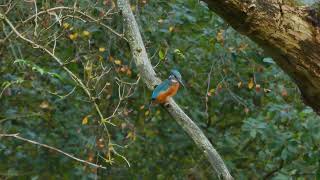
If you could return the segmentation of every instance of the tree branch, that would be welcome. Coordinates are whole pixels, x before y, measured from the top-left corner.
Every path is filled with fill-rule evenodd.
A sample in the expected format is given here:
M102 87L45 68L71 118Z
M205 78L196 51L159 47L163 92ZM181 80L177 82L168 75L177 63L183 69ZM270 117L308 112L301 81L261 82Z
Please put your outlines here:
M250 38L262 47L268 55L272 56L275 61L280 67L285 72L293 79L299 88L305 104L311 106L320 116L320 24L319 26L320 18L312 16L312 9L304 7L293 7L291 4L279 3L279 0L204 0L208 5L208 7L220 16L236 30Z
M0 137L11 137L27 142L44 147L55 151L65 155L73 159L82 163L88 164L97 168L107 169L107 168L101 165L95 164L78 158L72 155L61 150L51 146L44 144L31 140L24 138L20 136L18 135L20 134L0 134Z
M137 23L131 10L128 0L118 0L117 3L123 17L125 28L125 34L129 43L133 56L134 61L140 73L140 75L143 80L149 88L149 89L153 89L154 86L160 83L160 79L157 78L154 70L148 58ZM172 98L169 102L170 106L166 108L171 115L178 123L188 134L193 140L196 144L203 152L214 169L217 172L218 176L228 180L233 179L228 170L222 159L218 153L214 148L201 130L184 112L174 101Z

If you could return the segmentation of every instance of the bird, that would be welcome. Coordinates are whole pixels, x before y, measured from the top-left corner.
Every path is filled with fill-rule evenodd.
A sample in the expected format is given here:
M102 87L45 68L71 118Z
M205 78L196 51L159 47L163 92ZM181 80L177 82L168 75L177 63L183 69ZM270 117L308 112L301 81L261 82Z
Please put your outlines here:
M184 84L182 80L182 77L179 71L175 69L173 69L172 71L171 69L168 79L165 80L155 88L152 94L151 99L151 104L162 104L167 105L167 103L170 97L173 97L177 92L181 84L184 88Z

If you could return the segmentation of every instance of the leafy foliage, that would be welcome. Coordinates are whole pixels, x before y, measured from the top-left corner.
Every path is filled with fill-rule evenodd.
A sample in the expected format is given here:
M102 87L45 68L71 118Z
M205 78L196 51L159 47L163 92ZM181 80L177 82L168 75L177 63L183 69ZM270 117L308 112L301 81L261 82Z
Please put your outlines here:
M109 30L107 26L118 32L122 32L122 22L113 1L81 1L75 6L86 15L67 9L42 14L18 27L16 26L36 13L33 1L18 1L6 15L22 35L47 48L63 61L63 66L59 65L49 54L9 33L13 30L4 21L1 26L0 39L8 37L0 48L0 53L3 59L0 63L0 104L0 133L19 133L24 137L56 147L85 160L106 166L108 170L97 169L77 162L57 153L15 139L1 138L0 145L0 175L4 177L57 178L73 179L79 177L89 179L98 177L120 179L136 178L150 179L215 178L215 174L202 154L183 131L161 107L148 108L151 93L144 86L132 61L129 47L122 37ZM237 33L203 4L193 0L155 1L134 1L132 7L136 15L150 59L158 75L164 80L172 68L179 69L187 86L174 98L202 129L223 157L233 176L237 179L264 179L315 178L320 176L319 154L320 130L319 117L301 102L298 89L284 73L279 69L271 58L266 56L254 43ZM73 8L74 2L67 1L37 1L37 11L63 6ZM68 69L81 80L93 97L88 96L84 90L63 67ZM98 105L105 120L100 117L94 104ZM7 6L1 6L1 12L5 12Z

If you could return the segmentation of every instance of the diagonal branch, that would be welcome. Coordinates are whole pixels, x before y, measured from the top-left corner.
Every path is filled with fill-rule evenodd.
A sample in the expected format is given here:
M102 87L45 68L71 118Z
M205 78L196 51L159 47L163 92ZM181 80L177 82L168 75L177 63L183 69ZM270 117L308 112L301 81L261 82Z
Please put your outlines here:
M83 163L90 165L97 168L107 169L107 168L101 165L95 164L78 158L72 155L61 150L51 146L44 144L28 139L21 137L18 133L16 134L0 134L0 137L12 137L29 143L41 146L55 151L65 155L68 156L68 157L80 162Z
M128 0L119 0L117 1L119 9L122 13L125 29L125 34L128 40L133 56L134 61L140 73L140 75L143 80L149 88L149 89L153 89L153 86L160 83L160 79L157 78L154 70L148 58L145 47L143 43L139 29L136 21L130 7ZM170 106L166 108L171 115L184 130L193 140L196 144L203 152L214 169L217 172L218 176L228 180L233 179L228 170L222 159L218 153L209 141L201 130L184 112L174 101L173 99L169 99Z

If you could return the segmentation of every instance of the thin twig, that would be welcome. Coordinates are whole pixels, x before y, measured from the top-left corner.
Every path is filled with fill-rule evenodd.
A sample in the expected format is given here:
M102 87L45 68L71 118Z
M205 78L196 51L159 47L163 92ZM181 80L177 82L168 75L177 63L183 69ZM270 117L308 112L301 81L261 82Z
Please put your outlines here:
M35 15L36 15L34 20L35 24L34 31L34 35L37 36L38 21L38 14L37 1L35 0L33 0L35 9Z
M28 139L22 137L17 133L15 134L0 134L0 137L11 137L27 142L44 147L55 151L65 155L72 159L73 159L82 163L84 163L93 166L97 168L108 169L104 166L100 165L89 162L78 158L57 148L44 144Z
M109 121L105 120L105 119L101 112L99 107L88 88L85 86L81 79L78 78L71 70L66 67L62 61L49 50L43 46L38 44L31 40L25 37L19 32L17 30L8 18L4 15L0 13L0 18L4 19L6 23L10 26L14 33L21 39L31 44L34 48L38 48L43 50L44 51L54 59L70 76L84 91L87 95L89 97L90 101L92 101L96 110L97 111L100 118L103 123L108 123L114 126L116 125L114 124Z
M89 19L93 22L97 23L97 24L101 25L113 33L126 41L129 41L121 34L120 34L107 25L101 22L100 21L99 19L95 19L95 18L89 15L74 7L70 7L60 6L58 7L56 7L44 10L45 11L41 11L31 16L16 26L15 29L17 29L23 25L28 23L30 21L38 16L39 16L46 13L51 14L52 12L60 10L73 11L84 16ZM15 31L11 31L5 38L1 40L1 43L5 42L14 32ZM111 14L110 12L109 14ZM66 16L68 16L67 14Z
M209 116L208 113L208 108L209 94L208 94L210 89L211 77L212 72L213 70L214 64L213 61L210 69L210 70L208 74L207 84L207 88L205 96L205 112L207 117Z
M0 120L0 124L6 121L11 120L23 118L26 119L24 118L39 116L40 118L41 114L39 113L30 113L32 114L21 115L8 117L1 119Z

